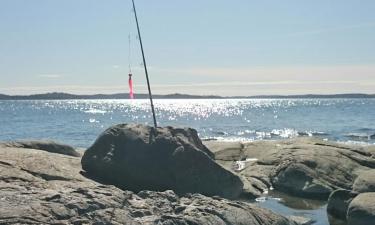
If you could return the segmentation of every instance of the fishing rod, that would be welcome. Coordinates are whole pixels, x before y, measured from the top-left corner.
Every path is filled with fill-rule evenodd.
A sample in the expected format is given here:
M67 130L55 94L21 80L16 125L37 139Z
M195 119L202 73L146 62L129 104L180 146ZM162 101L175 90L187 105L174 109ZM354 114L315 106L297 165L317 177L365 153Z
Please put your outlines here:
M157 128L157 124L154 107L153 102L153 100L151 90L148 73L145 56L143 46L138 20L136 9L135 5L134 0L132 0L133 8L136 22L138 34L138 37L141 49L143 61L144 68L147 82L148 89L152 112L153 117L154 127Z

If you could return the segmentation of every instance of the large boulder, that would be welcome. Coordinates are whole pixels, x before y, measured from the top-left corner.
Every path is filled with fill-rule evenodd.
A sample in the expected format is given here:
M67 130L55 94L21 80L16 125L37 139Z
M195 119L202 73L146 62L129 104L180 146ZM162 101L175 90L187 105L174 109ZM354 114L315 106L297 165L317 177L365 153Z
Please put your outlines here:
M191 194L183 196L178 196L172 191L159 192L143 191L137 194L129 191L124 191L114 186L101 184L80 175L81 165L80 158L31 149L15 148L0 146L0 224L109 224L118 225L122 224L131 225L204 225L209 224L228 225L295 225L295 223L284 217L250 203L229 200L217 197L208 197L198 194Z
M374 225L375 223L375 192L369 192L367 193L363 193L354 198L352 202L350 203L347 214L347 219L348 225Z
M88 175L121 188L134 191L149 190L162 191L171 189L180 194L189 193L199 193L210 196L216 195L228 198L235 198L241 194L243 188L243 184L238 176L226 170L215 162L212 158L212 153L203 145L194 129L181 129L169 127L155 129L149 126L132 124L121 124L112 127L103 132L89 149L84 153L82 160L82 166Z

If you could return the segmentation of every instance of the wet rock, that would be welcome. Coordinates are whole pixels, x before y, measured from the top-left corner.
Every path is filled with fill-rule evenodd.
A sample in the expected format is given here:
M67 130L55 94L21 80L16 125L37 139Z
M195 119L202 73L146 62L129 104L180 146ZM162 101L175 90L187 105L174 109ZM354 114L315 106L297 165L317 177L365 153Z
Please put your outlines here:
M41 150L53 153L55 153L72 156L79 157L81 156L74 148L68 145L62 144L57 143L52 141L14 141L10 142L2 143L3 146L10 147L22 148L33 149Z
M218 164L212 159L213 155L202 143L198 137L196 131L192 129L181 129L169 127L155 129L149 126L130 124L122 124L110 128L103 132L96 141L84 154L82 161L83 169L91 176L124 189L135 191L147 190L162 191L171 189L180 194L187 193L199 193L210 196L216 195L228 198L234 198L238 196L242 193L243 184L238 176L226 170Z
M369 192L367 193L363 193L354 198L352 202L350 203L347 214L347 221L348 225L373 225L375 222L375 192Z
M259 208L253 204L225 199L218 197L208 197L198 194L188 194L184 196L178 196L172 191L159 192L149 191L142 191L137 194L129 191L125 191L111 185L103 185L81 175L80 158L68 156L30 149L0 147L0 224L98 224L157 225L161 224L176 225L190 224L199 225L213 224L252 225L296 225L293 221L267 210Z

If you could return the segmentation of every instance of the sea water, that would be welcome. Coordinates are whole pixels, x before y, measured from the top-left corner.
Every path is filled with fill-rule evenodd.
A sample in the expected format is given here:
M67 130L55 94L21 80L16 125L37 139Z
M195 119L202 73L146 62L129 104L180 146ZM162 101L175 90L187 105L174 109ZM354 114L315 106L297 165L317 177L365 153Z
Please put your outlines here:
M191 127L196 129L202 139L215 139L227 141L240 140L244 141L282 139L300 136L314 136L329 140L365 145L375 144L375 99L167 99L156 99L154 101L158 126L165 126ZM143 99L141 100L46 100L24 101L0 101L0 141L23 139L50 139L75 146L85 148L91 145L99 134L111 125L122 123L139 123L153 125L149 100Z
M363 145L375 145L375 99L198 99L157 99L155 101L156 117L160 126L194 127L202 139L216 139L224 141L233 141L237 140L246 141L284 139L302 136L314 136L333 141ZM49 139L79 147L85 148L91 145L100 133L110 126L121 123L132 123L153 124L149 100L37 100L35 101L0 101L0 141L23 139ZM287 216L291 215L308 217L314 220L316 225L328 225L329 221L326 213L326 202L300 199L276 192L272 192L255 202L256 204ZM345 224L340 221L330 220L331 225L338 225Z
M258 205L264 208L269 209L279 214L289 217L290 216L302 217L310 219L308 224L319 225L346 225L346 222L334 218L327 215L327 202L322 200L316 200L300 198L300 197L291 196L287 194L275 191L270 191L266 196L260 197L255 200L248 200L244 199L244 201L248 201Z

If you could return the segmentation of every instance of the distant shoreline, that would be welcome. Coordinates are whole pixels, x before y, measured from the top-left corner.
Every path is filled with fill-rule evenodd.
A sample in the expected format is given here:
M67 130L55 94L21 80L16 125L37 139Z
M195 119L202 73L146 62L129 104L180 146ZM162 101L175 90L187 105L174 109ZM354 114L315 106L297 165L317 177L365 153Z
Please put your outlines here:
M307 98L311 99L322 98L375 98L375 94L367 94L352 93L348 94L340 94L320 95L316 94L296 95L268 95L246 96L232 96L228 97L212 95L198 95L178 94L156 95L152 95L156 99L290 99ZM90 99L129 99L129 93L105 94L81 95L70 94L68 93L62 93L54 92L52 93L39 94L27 95L8 95L0 94L0 100L67 100ZM148 99L148 94L139 94L135 95L136 99Z

